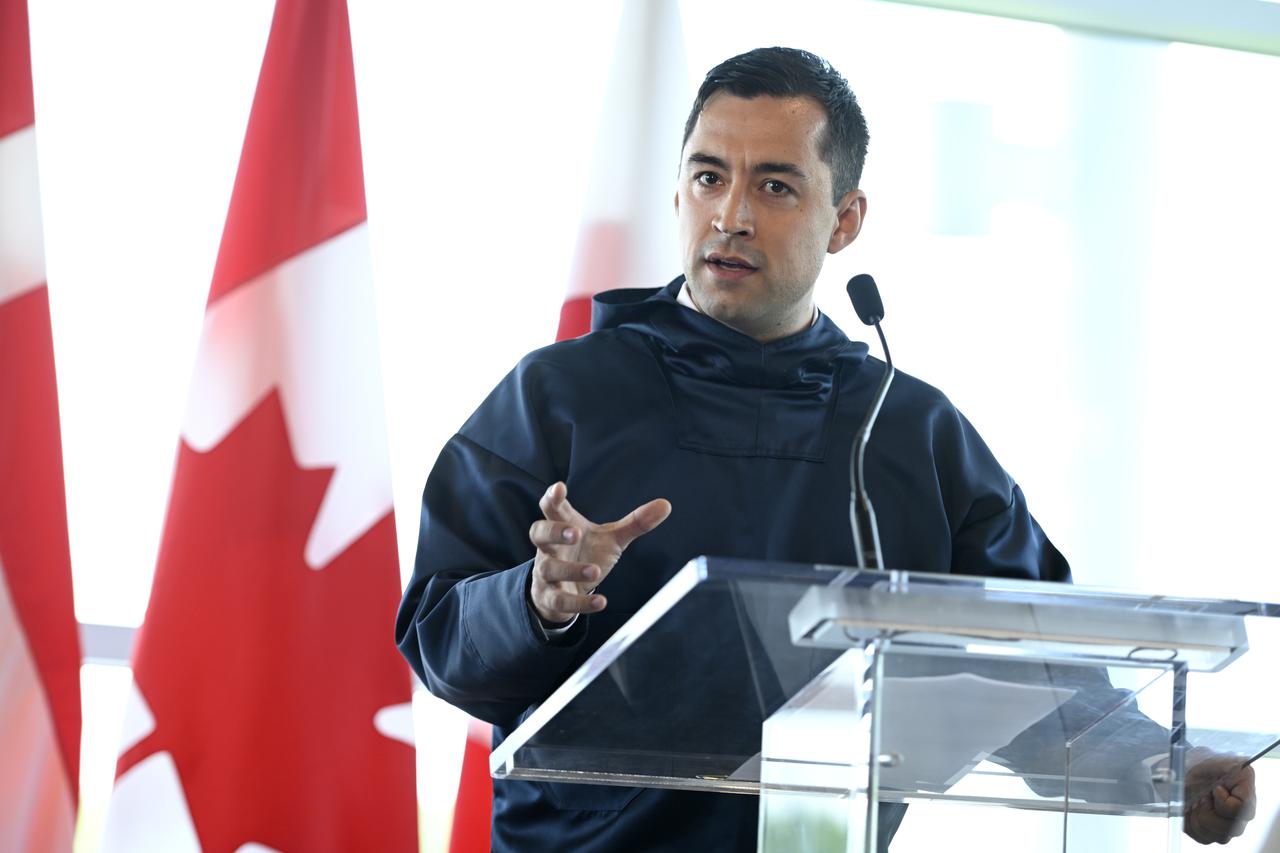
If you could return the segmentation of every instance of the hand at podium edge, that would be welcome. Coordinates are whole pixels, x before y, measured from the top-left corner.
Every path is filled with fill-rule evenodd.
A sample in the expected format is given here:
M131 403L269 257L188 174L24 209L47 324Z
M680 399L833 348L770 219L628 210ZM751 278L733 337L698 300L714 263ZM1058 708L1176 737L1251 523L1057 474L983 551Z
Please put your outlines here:
M1225 843L1242 834L1247 824L1256 814L1255 774L1252 767L1245 764L1245 759L1239 756L1208 752L1200 759L1195 754L1200 750L1194 750L1188 756L1188 769L1186 774L1184 828L1185 834L1200 844Z
M530 599L535 611L546 627L554 627L569 622L579 614L602 611L607 603L604 596L592 593L610 572L628 545L638 537L653 530L669 516L672 506L666 499L655 499L638 507L617 521L597 525L583 516L568 502L567 488L563 482L557 482L547 489L539 504L545 518L531 525L529 537L536 550L530 589Z

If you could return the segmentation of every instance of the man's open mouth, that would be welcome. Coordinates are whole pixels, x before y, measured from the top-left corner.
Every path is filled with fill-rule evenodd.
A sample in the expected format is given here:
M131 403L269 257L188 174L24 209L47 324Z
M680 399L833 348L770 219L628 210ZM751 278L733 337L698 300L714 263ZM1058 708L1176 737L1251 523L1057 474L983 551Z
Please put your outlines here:
M755 270L758 268L743 259L732 256L723 256L713 253L707 257L707 263L725 270L734 271L748 271Z

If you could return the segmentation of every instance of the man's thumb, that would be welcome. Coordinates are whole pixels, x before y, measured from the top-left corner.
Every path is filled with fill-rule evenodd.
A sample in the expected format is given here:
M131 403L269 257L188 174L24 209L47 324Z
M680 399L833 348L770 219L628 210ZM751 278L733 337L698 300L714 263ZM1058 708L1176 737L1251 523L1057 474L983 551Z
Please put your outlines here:
M661 524L671 514L672 506L668 500L660 498L651 501L636 508L623 519L619 523L616 533L620 546L626 548L634 539L651 531Z

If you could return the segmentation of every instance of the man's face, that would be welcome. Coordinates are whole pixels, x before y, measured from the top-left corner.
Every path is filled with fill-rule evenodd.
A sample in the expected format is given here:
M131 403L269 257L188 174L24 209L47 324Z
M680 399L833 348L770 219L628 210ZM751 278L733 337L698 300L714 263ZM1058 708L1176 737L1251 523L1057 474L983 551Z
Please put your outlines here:
M818 153L827 118L820 104L808 97L780 98L765 96L747 99L720 92L708 99L683 150L679 184L675 198L686 279L693 300L706 314L760 341L775 340L806 328L812 318L814 285L826 253L839 251L856 237L866 205L865 195L855 189L833 206L831 170Z

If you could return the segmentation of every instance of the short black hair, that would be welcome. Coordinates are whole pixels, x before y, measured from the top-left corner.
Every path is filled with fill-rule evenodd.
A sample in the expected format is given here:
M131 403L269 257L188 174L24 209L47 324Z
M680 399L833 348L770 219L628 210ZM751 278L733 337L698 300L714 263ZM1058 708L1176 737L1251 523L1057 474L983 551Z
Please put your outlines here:
M708 72L699 88L685 126L682 148L687 142L707 101L717 92L724 91L736 96L749 99L762 95L777 97L810 97L821 105L827 117L827 127L820 145L820 156L832 170L834 205L848 192L858 187L869 141L869 134L864 116L848 83L825 59L803 50L782 47L756 48L724 61Z

